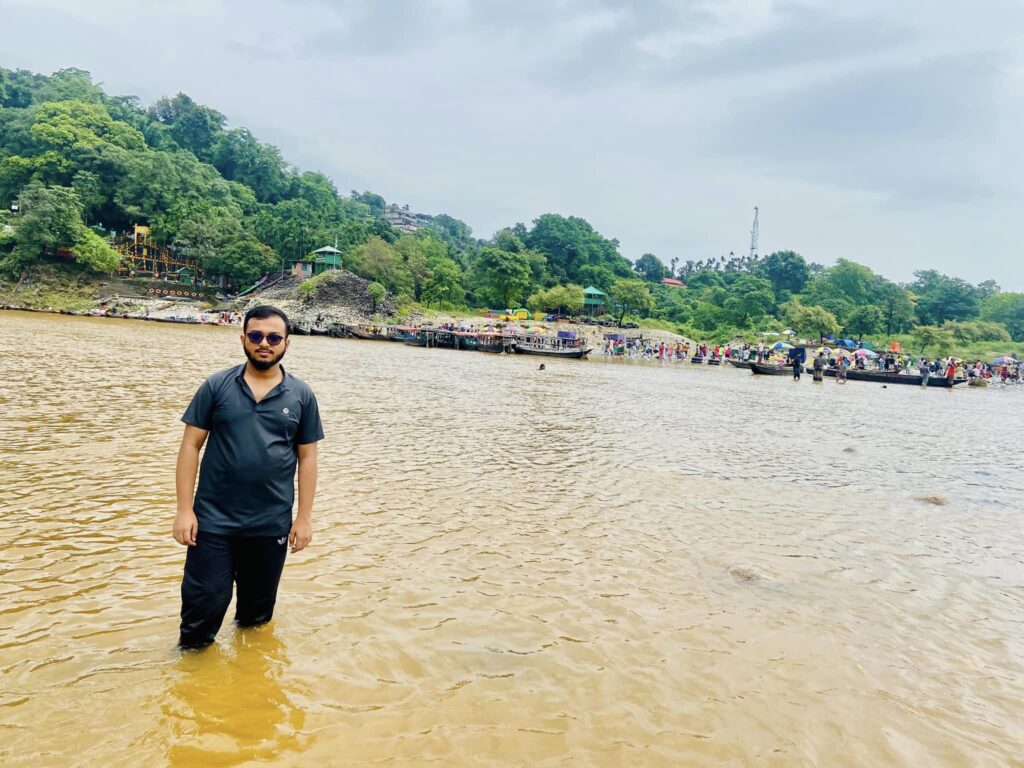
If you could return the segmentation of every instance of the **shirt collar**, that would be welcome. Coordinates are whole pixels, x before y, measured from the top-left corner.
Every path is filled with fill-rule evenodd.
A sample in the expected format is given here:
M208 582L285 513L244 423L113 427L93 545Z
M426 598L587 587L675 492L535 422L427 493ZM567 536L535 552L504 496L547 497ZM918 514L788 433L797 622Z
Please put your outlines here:
M282 381L273 389L281 391L289 391L292 377L281 363L280 368L282 375ZM234 377L235 381L243 381L244 373L246 367L246 363L242 363L236 370Z

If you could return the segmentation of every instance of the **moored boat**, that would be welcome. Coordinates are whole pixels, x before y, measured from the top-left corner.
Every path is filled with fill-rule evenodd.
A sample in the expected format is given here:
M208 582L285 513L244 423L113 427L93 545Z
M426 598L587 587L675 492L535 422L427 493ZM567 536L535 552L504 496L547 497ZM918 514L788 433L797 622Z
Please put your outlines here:
M388 336L384 328L377 326L363 326L351 324L345 326L346 335L356 338L367 340L388 340Z
M386 334L387 340L398 342L405 342L410 333L415 333L417 328L410 326L396 326L387 329Z
M730 359L729 362L733 367L750 370L754 363L754 361L746 360L745 362L744 360Z
M703 364L705 360L704 356L699 355L695 355L690 358L691 364Z
M466 331L454 331L455 343L455 348L458 349L474 351L478 349L479 345L479 337L476 332Z
M758 375L784 375L791 374L792 370L792 366L783 366L752 362L750 368L753 374Z
M500 353L504 352L508 343L505 336L500 333L494 332L479 332L477 335L477 343L476 350L481 352Z
M585 347L582 340L575 338L575 333L570 336L551 336L528 334L515 336L511 349L518 354L526 354L573 359L584 359L591 350Z
M425 347L432 346L434 334L434 330L429 328L416 328L406 334L405 343L411 346Z
M849 368L846 373L846 380L865 381L887 384L913 385L922 386L922 376L918 374L908 374L892 372L863 370L855 368ZM937 374L928 378L926 386L940 388L948 388L965 383L968 379L960 378L949 379ZM836 377L837 373L835 368L826 368L823 372L825 376ZM808 365L807 372L812 373L814 368Z
M709 365L721 365L722 360L720 357L716 357L712 356L713 357L708 358L707 363Z

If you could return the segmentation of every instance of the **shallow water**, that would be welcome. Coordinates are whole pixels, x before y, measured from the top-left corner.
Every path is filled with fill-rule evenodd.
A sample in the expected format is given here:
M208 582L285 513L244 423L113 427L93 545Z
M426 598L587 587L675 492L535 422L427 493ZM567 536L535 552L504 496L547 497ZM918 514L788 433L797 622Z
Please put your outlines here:
M241 360L237 330L6 312L0 318L7 337L0 405L0 670L0 765L338 765L718 766L1024 766L1024 504L1024 391L999 389L954 391L753 377L743 370L555 360L539 373L536 359L307 337L295 338L285 364L314 387L325 419L313 546L288 559L274 623L245 633L226 625L213 649L183 656L174 649L183 551L170 537L179 417L202 378Z

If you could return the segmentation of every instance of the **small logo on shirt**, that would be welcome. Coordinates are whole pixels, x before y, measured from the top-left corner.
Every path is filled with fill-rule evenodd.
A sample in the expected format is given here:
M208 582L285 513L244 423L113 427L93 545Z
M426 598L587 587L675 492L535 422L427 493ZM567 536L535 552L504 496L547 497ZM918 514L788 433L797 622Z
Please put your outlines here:
M279 545L283 545L285 544L287 540L287 536L281 538L277 540L277 544Z
M288 415L289 413L289 409L286 407L282 409L282 413L285 415Z

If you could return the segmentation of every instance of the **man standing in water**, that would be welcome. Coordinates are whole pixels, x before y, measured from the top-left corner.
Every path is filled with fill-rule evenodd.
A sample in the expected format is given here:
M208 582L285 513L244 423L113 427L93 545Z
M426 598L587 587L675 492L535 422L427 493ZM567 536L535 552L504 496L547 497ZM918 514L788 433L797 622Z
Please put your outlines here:
M813 380L817 382L823 381L823 376L825 365L825 361L824 350L818 352L813 362Z
M182 418L185 428L176 466L177 513L173 525L174 540L188 547L181 590L182 602L179 645L183 648L202 648L213 642L231 600L233 583L237 584L236 623L243 627L260 625L271 620L289 543L293 553L306 548L312 537L311 515L317 477L317 442L324 437L315 396L309 386L280 366L290 342L288 317L276 307L258 306L246 312L241 340L247 363L214 374L202 384ZM209 437L199 476L199 487L193 498L200 450ZM296 467L298 471L298 511L292 520Z

